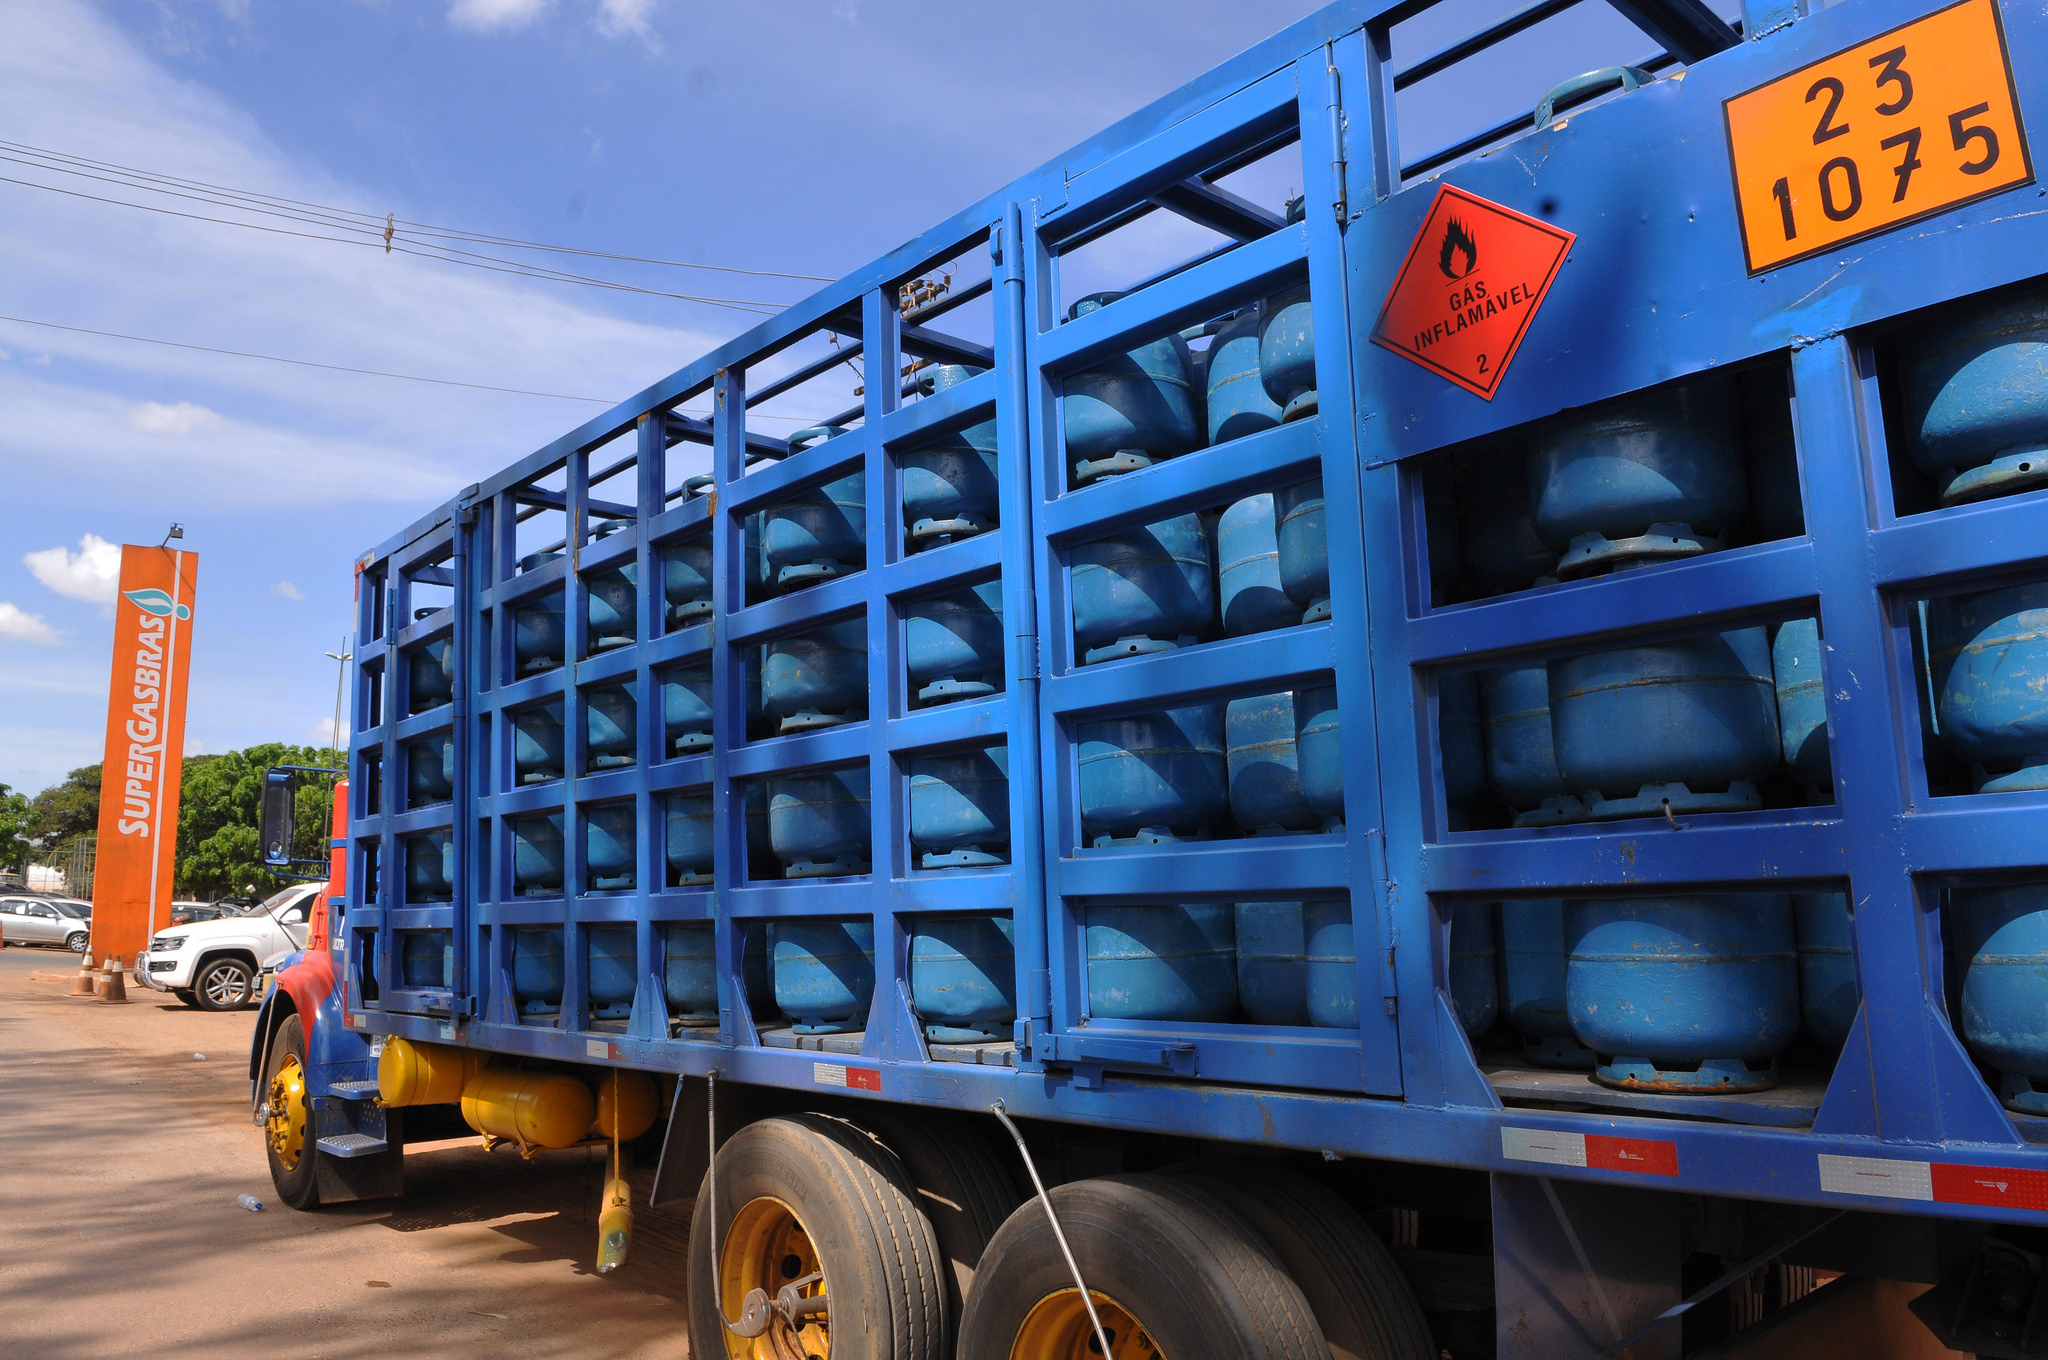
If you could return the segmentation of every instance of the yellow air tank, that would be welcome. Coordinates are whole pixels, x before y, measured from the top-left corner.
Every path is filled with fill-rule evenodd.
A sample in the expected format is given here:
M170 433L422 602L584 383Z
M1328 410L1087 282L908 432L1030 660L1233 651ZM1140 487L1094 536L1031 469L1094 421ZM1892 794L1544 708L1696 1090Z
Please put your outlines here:
M488 1055L480 1051L430 1043L418 1043L401 1038L389 1038L378 1060L379 1098L386 1107L451 1104L460 1100L469 1081L481 1070Z
M590 1087L578 1078L564 1074L486 1068L471 1078L461 1094L461 1109L465 1122L482 1134L519 1141L524 1146L557 1149L577 1144L591 1127L596 1106Z
M616 1071L596 1078L597 1092L592 1133L608 1140L631 1141L650 1128L658 1113L658 1092L654 1080L644 1072Z

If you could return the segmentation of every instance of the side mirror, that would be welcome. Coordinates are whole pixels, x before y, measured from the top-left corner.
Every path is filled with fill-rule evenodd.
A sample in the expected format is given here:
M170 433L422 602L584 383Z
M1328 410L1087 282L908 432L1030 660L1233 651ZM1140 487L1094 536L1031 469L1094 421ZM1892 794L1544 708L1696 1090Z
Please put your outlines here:
M292 863L298 771L271 768L265 774L261 797L259 834L263 861L268 868L287 869Z

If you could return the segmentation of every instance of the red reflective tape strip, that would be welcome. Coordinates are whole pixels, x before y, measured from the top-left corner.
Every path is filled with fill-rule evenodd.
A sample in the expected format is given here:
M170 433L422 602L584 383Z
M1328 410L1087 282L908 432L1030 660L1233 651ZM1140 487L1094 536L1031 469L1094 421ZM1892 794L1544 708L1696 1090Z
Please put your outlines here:
M881 1088L880 1074L878 1069L866 1069L850 1067L846 1069L846 1083L849 1087L876 1092L880 1092Z
M1589 1134L1585 1138L1586 1167L1674 1177L1679 1174L1676 1143L1671 1141Z
M1934 1163L1931 1168L1933 1199L1939 1202L2041 1211L2048 1211L2048 1170L1974 1166L1958 1164Z

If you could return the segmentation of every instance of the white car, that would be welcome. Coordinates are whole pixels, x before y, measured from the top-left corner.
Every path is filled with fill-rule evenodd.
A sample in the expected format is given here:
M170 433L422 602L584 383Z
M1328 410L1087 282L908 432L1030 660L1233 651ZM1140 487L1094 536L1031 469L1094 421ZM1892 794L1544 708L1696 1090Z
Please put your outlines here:
M326 886L320 882L291 885L244 914L166 928L153 937L149 949L136 956L134 980L156 990L171 992L186 1004L212 1011L238 1010L257 999L257 978L284 956L304 947L309 916L315 897Z

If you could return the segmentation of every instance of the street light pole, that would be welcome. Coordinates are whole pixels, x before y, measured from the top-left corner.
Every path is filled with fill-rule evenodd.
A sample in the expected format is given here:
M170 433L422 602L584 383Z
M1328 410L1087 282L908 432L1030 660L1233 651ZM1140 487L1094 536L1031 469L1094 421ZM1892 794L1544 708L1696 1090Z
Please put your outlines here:
M334 714L332 746L338 753L341 749L339 734L339 722L345 688L346 666L353 656L348 648L345 634L341 643L342 650L338 652L325 652L324 655L337 661L337 689Z

